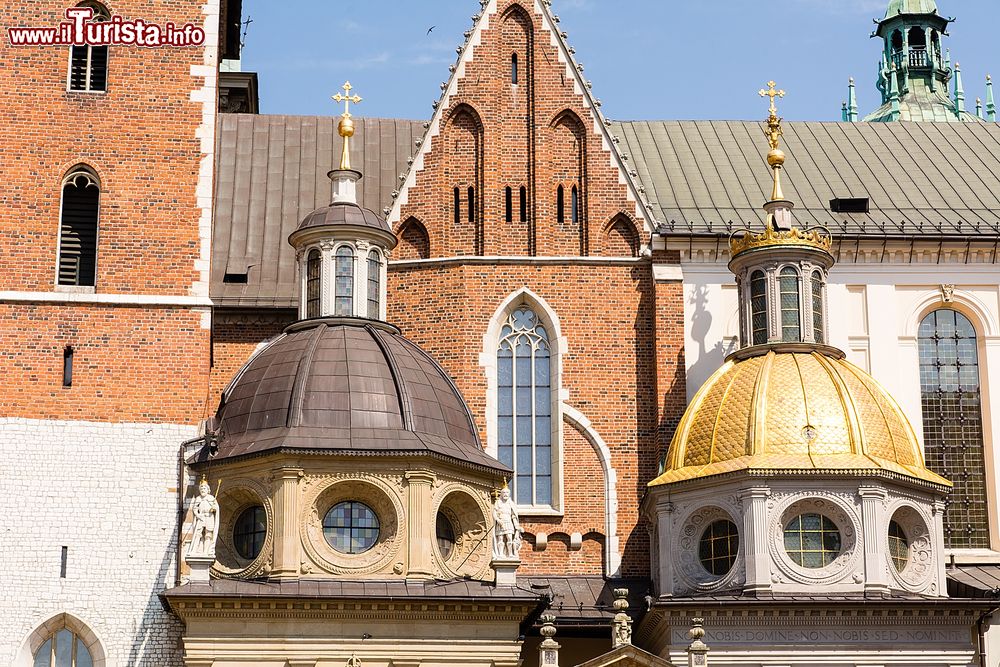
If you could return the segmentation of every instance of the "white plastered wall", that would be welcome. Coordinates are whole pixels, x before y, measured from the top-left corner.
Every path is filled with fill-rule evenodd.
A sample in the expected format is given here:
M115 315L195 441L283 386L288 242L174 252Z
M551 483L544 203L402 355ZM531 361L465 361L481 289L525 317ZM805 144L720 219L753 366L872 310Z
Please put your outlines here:
M4 474L0 476L0 550L3 556L0 579L0 664L30 667L30 651L25 648L38 626L65 612L80 620L97 636L107 656L105 667L141 665L172 666L181 664L179 641L182 624L162 607L157 594L176 584L177 484L179 444L198 435L195 426L52 421L0 418L0 460L4 460ZM67 547L66 577L61 577L61 547Z

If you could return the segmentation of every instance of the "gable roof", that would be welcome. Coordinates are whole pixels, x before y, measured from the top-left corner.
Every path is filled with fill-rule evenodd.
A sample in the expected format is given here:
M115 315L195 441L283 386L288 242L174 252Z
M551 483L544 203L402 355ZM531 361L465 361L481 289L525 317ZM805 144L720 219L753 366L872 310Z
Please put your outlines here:
M288 236L309 213L332 202L332 183L325 174L339 165L343 142L336 129L339 117L219 114L216 157L217 180L214 213L211 283L211 298L220 306L295 307L298 297L295 281L295 251L287 242ZM358 203L380 214L399 182L399 175L406 171L416 138L424 132L420 121L355 117L355 136L351 143L351 162L365 175L358 184ZM246 275L246 284L223 282L226 274Z
M633 645L624 645L595 658L580 663L575 667L671 667L672 663Z
M575 92L581 96L582 106L592 115L595 132L602 137L603 147L609 154L613 168L618 170L620 181L626 185L628 198L635 202L635 216L644 220L647 233L656 227L655 211L649 207L645 191L630 168L625 165L629 156L621 151L610 129L613 123L602 114L600 101L592 94L591 83L583 77L584 67L574 59L575 50L568 45L566 33L558 29L559 18L551 12L550 0L533 0L530 4L536 14L541 16L543 29L548 32L552 45L556 46L559 62L564 64L567 76L573 83ZM451 75L447 83L442 83L442 94L434 103L434 112L418 144L419 148L400 188L398 196L394 197L387 215L390 225L394 226L400 221L402 206L406 203L409 188L415 186L416 176L423 168L425 158L430 151L435 137L440 133L444 116L451 106L451 100L458 92L459 83L465 76L466 65L474 59L475 48L480 45L483 32L488 29L490 20L498 13L498 0L481 0L482 10L473 16L474 26L466 35L466 41L459 49L458 62L450 67Z
M907 236L997 236L1000 232L1000 124L785 122L782 148L787 155L782 182L786 197L795 203L794 216L802 226L825 225L836 235ZM764 123L739 121L635 121L615 123L614 131L621 136L667 234L727 235L751 223L761 224L773 179L765 160L767 145L763 137ZM831 198L869 197L871 209L867 214L831 213Z

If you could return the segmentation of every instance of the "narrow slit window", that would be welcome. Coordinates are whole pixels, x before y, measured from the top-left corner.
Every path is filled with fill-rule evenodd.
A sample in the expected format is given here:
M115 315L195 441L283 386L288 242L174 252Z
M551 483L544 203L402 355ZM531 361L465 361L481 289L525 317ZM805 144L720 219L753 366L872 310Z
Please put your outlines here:
M801 325L799 275L794 268L787 267L781 270L779 282L782 338L782 342L801 342Z
M368 268L367 284L368 292L367 296L368 304L368 318L373 319L380 319L380 301L381 279L382 264L380 254L375 250L370 250L368 257Z
M64 348L63 359L63 372L62 383L63 387L72 387L73 379L73 366L74 350L72 346L67 346Z
M520 222L527 222L527 200L526 187L521 185L520 190Z
M519 82L518 57L515 52L511 57L511 84L517 85Z
M468 220L470 223L475 221L475 192L474 188L470 186L467 191L468 209Z
M453 191L453 219L455 226L461 223L461 202L460 191L458 187L455 187Z
M564 199L564 187L560 184L557 189L557 200L556 204L557 212L557 222L561 224L565 222Z
M69 82L69 91L88 92L105 92L107 87L108 63L108 46L75 45L70 47ZM110 14L107 9L98 3L87 1L76 6L91 8L94 12L91 20L95 22L102 22L110 20Z
M513 217L512 206L512 190L509 186L505 188L505 219L508 223L512 222Z
M812 274L811 288L812 304L813 334L815 342L820 343L825 342L822 276L818 270Z
M100 188L94 173L84 168L79 168L68 176L63 182L58 263L58 284L70 286L95 286L96 278L96 261Z
M335 266L335 315L340 316L354 316L354 266L355 258L353 250L347 246L342 246L336 251Z
M571 192L571 222L578 225L580 217L579 195L577 186L573 186Z
M321 313L321 255L320 250L314 249L309 252L307 263L306 300L306 317L309 318L319 317Z

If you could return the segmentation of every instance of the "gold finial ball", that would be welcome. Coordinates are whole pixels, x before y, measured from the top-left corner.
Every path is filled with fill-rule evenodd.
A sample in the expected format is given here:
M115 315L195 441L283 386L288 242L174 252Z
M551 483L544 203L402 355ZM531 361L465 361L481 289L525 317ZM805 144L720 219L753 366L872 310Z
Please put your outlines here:
M770 167L774 167L778 166L779 167L783 165L785 161L785 153L781 150L777 148L770 150L767 156L767 161Z
M345 116L341 118L338 127L339 136L346 138L354 137L355 130L353 121L351 117Z

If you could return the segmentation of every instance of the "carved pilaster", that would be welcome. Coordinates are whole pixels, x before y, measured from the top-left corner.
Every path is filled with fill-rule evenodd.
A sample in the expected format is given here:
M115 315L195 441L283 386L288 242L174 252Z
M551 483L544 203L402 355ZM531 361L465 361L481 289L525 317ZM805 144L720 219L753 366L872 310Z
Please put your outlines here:
M299 516L299 481L303 474L303 469L294 467L283 467L274 471L273 495L272 500L275 510L274 566L271 575L276 578L289 578L298 576L301 564L301 541L298 534Z
M745 539L746 576L747 574L746 590L757 592L771 590L770 569L770 559L768 547L768 512L767 501L771 492L767 486L755 486L742 491L739 499L743 506L743 534Z
M421 577L432 578L434 574L432 551L433 526L435 517L431 517L431 489L436 477L428 471L409 471L405 476L408 487L408 505L407 518L408 540L408 577L417 578Z
M880 547L884 540L888 525L885 513L887 493L884 489L877 487L860 487L859 492L862 504L865 577L865 590L875 592L887 592L889 588L885 563L886 559Z

